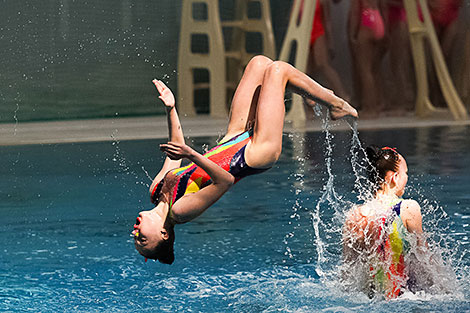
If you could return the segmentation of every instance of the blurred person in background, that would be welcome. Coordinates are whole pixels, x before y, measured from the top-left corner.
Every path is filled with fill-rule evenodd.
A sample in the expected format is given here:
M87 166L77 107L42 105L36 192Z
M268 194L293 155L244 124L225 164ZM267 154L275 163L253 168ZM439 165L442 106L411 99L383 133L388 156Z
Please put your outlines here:
M314 77L317 72L321 73L325 78L327 87L335 91L338 96L349 102L350 101L350 97L344 86L338 73L331 64L331 60L334 56L333 37L331 25L330 8L330 0L317 0L314 17L309 46L310 47L306 73L311 77ZM313 113L310 106L306 105L306 108L310 108L310 117L312 117Z
M397 114L401 115L414 109L414 100L415 96L414 91L415 83L408 28L407 21L406 11L404 7L403 0L385 0L386 6L386 12L385 17L388 40L388 46L390 55L390 67L392 75L393 91L400 91L402 96L400 101L396 101L395 95L391 96L393 102L390 102L388 109Z
M463 2L462 0L428 0L429 9L437 35L440 41L443 53L446 60L449 60L457 36L459 24L458 22L459 12Z
M459 13L463 3L463 0L427 0L428 4L429 10L436 34L440 43L442 52L448 68L451 73L452 71L452 57L458 36L460 24L459 21ZM429 60L429 83L431 96L437 106L446 106L444 98L438 81L437 74L432 62Z
M353 63L353 81L355 85L355 91L361 113L361 118L370 118L377 117L384 106L382 97L381 86L381 63L385 51L384 47L385 27L384 21L382 13L383 9L379 0L351 0L348 21L348 38L350 46Z

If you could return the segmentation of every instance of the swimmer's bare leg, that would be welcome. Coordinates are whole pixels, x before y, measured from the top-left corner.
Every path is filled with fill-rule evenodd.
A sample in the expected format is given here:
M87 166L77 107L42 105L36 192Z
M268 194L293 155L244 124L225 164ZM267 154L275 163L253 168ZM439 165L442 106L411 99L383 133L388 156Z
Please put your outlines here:
M358 36L358 42L356 48L357 54L356 61L357 68L361 70L357 73L360 80L361 91L360 92L362 98L360 99L361 103L361 116L372 118L377 117L380 112L380 96L376 79L376 75L375 71L379 71L379 68L374 68L374 63L377 54L378 42L374 40L370 31L360 29Z
M274 61L264 56L255 56L250 61L246 67L243 75L237 87L231 104L230 117L227 132L224 139L230 138L248 129L253 126L259 94L265 71L268 65Z
M265 71L258 102L254 131L252 141L248 145L245 152L246 160L249 166L260 168L271 166L279 158L282 148L282 136L285 112L284 97L286 87L288 86L303 96L330 108L330 114L332 119L337 119L349 115L357 117L357 112L347 102L336 96L327 89L318 84L312 79L286 62L277 61L270 64Z
M305 74L289 64L284 63L285 73L287 80L287 88L291 89L305 98L307 104L313 104L317 103L327 107L330 109L330 115L333 120L336 120L346 116L358 117L357 111L347 102L334 94L334 92L322 86Z

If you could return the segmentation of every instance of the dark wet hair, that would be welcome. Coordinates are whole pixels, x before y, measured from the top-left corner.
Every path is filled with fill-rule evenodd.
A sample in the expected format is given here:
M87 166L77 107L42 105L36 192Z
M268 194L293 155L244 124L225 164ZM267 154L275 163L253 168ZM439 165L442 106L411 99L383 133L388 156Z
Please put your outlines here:
M398 153L395 148L385 147L381 148L376 145L371 145L366 148L366 153L369 163L367 169L369 179L372 183L375 191L379 189L382 184L384 183L387 172L390 171L397 172L399 167L400 158Z
M158 204L160 200L162 188L164 183L164 178L162 178L155 188L154 192L151 193L151 202L155 204Z
M161 242L155 248L142 250L140 251L141 255L149 259L153 259L165 264L172 264L175 258L174 255L174 247L175 235L173 227L169 227L168 231L169 237L168 239Z

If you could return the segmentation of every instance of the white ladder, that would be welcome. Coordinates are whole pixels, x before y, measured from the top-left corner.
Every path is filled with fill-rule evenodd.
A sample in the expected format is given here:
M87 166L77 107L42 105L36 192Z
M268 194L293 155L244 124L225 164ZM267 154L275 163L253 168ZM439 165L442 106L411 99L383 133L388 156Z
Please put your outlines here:
M196 115L194 104L194 91L198 89L210 89L209 106L210 116L217 117L226 117L228 113L227 89L235 90L244 68L253 55L246 51L246 33L260 33L262 40L263 54L274 59L276 53L270 13L269 0L237 0L235 20L221 22L219 12L219 0L183 0L178 63L178 85L179 111L188 116ZM206 53L194 53L191 48L191 43L199 34L207 37L209 45ZM209 73L209 83L194 83L194 77L193 73L195 69L206 69ZM230 42L231 50L225 51L222 27L232 28L232 36ZM259 4L261 14L259 18L250 18L248 12L250 5ZM204 19L194 19L194 12L198 5L206 14Z
M320 0L295 0L292 11L286 35L282 47L279 59L288 62L295 45L295 56L293 64L296 68L305 73L307 67L308 57L310 47L309 46L310 39L316 7L316 2ZM289 111L286 115L285 119L293 122L294 126L302 126L306 120L306 116L303 101L301 96L293 93L292 101L292 105Z

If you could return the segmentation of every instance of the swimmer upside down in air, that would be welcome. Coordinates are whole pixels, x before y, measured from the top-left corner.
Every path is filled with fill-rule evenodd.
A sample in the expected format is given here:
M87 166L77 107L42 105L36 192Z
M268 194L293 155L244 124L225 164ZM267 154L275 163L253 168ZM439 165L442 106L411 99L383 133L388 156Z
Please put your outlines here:
M175 100L171 91L160 81L153 81L166 107L169 132L169 143L159 145L161 149L167 156L162 168L155 178L150 188L151 200L156 206L152 210L140 212L133 230L135 246L139 253L147 258L158 260L163 263L170 264L174 261L173 245L175 240L174 225L191 221L200 215L213 204L239 180L246 176L262 172L270 168L279 158L282 148L282 137L285 111L284 96L286 88L290 88L304 97L312 105L316 102L328 107L332 120L348 116L358 117L356 110L329 90L323 87L306 75L287 63L280 61L275 61L263 56L256 56L250 61L236 90L231 106L230 119L226 135L218 145L202 156L185 144L183 133L175 106ZM180 167L183 158L192 162L188 166Z

